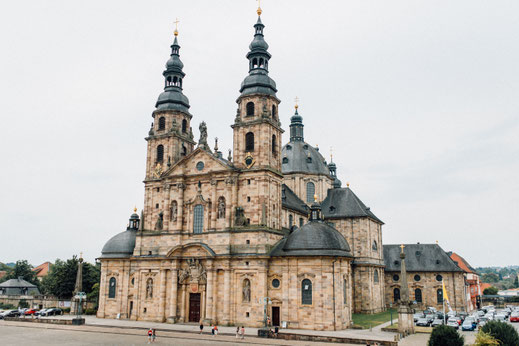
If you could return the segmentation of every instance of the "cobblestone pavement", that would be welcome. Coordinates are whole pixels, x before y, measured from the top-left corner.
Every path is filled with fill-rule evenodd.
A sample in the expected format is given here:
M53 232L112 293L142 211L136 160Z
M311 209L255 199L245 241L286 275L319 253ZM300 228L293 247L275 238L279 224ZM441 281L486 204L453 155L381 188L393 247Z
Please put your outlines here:
M139 329L119 327L74 326L42 324L22 322L0 321L0 345L7 345L121 345L147 345L146 331ZM240 344L263 345L304 345L329 346L329 343L324 343L262 339L254 337L247 337L243 340L230 336L219 335L214 337L206 333L202 335L191 333L168 331L159 331L157 335L156 345L203 345L224 346Z

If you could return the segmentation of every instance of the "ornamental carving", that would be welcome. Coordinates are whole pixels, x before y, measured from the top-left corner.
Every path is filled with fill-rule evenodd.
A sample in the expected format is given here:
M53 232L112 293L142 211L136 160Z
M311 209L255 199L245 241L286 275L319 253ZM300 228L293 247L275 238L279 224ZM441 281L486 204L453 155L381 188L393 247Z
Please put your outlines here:
M205 284L207 279L207 275L205 267L202 264L199 259L188 259L187 262L188 266L185 268L179 270L178 275L178 282L182 284Z

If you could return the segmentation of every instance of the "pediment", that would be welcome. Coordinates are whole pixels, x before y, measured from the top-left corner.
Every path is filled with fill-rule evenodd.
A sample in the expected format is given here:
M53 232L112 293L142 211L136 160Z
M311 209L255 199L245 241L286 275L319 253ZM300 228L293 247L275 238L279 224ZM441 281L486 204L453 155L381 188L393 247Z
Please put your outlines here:
M207 174L213 172L229 171L234 169L224 161L216 157L211 153L201 148L197 148L191 153L175 164L164 173L162 177L168 177L182 175L190 175Z

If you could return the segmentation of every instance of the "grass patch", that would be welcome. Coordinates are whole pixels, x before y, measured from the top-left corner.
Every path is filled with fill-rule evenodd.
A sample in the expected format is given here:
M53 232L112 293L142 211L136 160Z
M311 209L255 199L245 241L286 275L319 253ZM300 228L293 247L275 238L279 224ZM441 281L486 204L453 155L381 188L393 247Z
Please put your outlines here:
M392 311L393 319L394 323L398 321L398 314L396 309L389 309L386 311L374 314L353 314L352 317L354 325L360 326L364 329L368 329L389 321L390 321L391 317L391 313Z

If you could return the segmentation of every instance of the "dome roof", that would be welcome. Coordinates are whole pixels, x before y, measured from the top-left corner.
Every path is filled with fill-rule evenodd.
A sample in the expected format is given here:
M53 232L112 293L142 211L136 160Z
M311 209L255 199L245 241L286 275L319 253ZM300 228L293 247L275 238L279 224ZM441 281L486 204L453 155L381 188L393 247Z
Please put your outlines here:
M299 229L292 232L289 236L278 243L271 253L271 256L337 256L352 257L351 249L343 235L334 228L324 222L320 221L311 221Z
M255 94L258 93L264 94L271 95L275 96L277 91L275 81L266 74L262 73L250 73L244 80L241 85L240 91L241 95Z
M263 35L256 35L251 43L250 42L249 48L251 51L258 50L266 50L270 47L269 46L264 39Z
M121 258L128 257L132 255L135 247L136 235L136 231L132 230L127 230L116 235L109 240L104 246L102 250L102 254L100 258Z
M282 173L286 174L299 172L304 173L330 175L329 169L323 156L313 147L303 141L291 141L282 148Z
M160 94L156 103L157 110L177 110L182 111L188 113L188 108L190 107L188 98L184 94L178 90L174 90L175 88L170 87Z
M179 58L179 56L177 55L172 55L166 64L166 69L170 70L171 69L177 69L181 71L183 69L184 65Z

